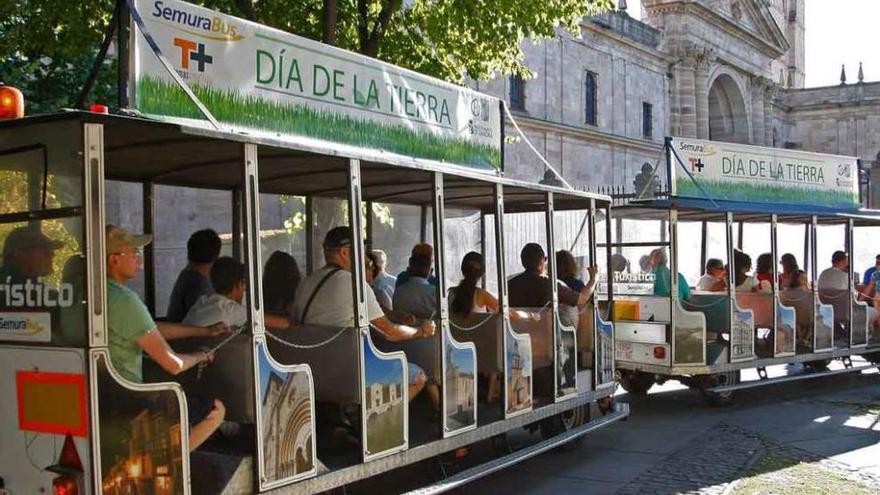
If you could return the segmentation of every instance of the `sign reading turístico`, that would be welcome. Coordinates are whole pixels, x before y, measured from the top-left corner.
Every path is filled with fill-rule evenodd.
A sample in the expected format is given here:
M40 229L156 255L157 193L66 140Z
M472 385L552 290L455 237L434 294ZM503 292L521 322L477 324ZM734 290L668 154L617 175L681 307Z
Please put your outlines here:
M146 31L176 71L225 130L297 140L315 140L388 152L408 157L444 162L489 171L501 169L501 121L499 99L369 58L265 26L175 0L136 0L135 7ZM132 56L132 100L137 110L151 117L192 125L209 126L209 122L171 77L138 28L134 28Z
M705 199L707 195L717 200L806 205L839 208L857 208L859 204L858 175L857 158L840 156L683 138L672 138L671 143L674 153L683 163L672 165L672 179L675 196Z

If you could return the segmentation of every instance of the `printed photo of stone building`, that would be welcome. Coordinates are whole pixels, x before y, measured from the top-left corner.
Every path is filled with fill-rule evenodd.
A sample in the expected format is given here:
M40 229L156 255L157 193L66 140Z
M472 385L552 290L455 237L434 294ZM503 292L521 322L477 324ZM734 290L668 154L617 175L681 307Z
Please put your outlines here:
M402 446L406 443L405 428L405 409L407 405L404 392L406 384L403 361L397 358L388 359L375 355L367 343L364 347L365 383L363 413L366 420L366 452L371 455Z
M444 393L446 398L446 428L450 431L473 425L476 421L475 399L476 395L475 358L471 350L467 349L457 349L447 341L446 353L447 361Z
M268 362L261 358L260 366L261 382L261 411L262 425L263 475L270 481L288 478L311 471L315 465L314 449L312 433L313 420L312 416L308 375L304 372L280 372L271 369ZM267 379L262 380L265 374Z
M532 406L532 360L531 345L529 340L519 340L508 334L506 338L508 339L506 367L507 405L507 412L511 413L528 409Z

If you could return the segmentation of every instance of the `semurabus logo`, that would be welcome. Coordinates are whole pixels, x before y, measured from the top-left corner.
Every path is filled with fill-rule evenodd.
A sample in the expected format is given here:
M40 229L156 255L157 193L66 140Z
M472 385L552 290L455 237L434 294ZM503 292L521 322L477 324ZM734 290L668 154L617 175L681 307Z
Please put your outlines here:
M179 8L166 6L162 0L156 0L153 5L154 10L150 14L155 18L167 21L178 25L179 29L187 33L213 40L222 41L237 41L245 38L237 33L239 26L232 24L218 16L208 17L195 13L188 12Z

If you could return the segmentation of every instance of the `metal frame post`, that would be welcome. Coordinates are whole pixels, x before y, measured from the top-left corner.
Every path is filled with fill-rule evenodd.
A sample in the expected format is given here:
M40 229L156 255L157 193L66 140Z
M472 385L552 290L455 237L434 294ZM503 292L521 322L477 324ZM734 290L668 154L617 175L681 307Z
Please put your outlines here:
M849 348L852 348L854 344L854 326L853 322L854 312L855 290L853 274L853 268L852 264L854 260L854 222L851 218L847 220L845 237L846 245L846 250L848 259L847 278L848 281L847 300L849 328Z
M348 181L349 225L352 231L353 238L351 247L353 291L353 299L355 322L359 328L365 328L369 323L366 312L365 295L367 288L364 271L363 240L363 217L361 213L361 179L360 160L350 158L349 162Z
M810 266L811 282L813 298L814 311L813 332L813 352L816 353L817 344L818 340L816 331L818 327L817 322L821 315L817 310L820 303L818 288L818 273L816 260L817 256L817 246L816 237L818 225L818 216L812 216L809 228L810 232ZM833 329L834 324L832 321L832 348L833 346Z
M731 363L735 362L733 356L733 343L734 315L737 308L735 286L735 276L736 268L734 262L733 229L733 214L729 211L725 213L725 228L728 275L727 288L729 309L728 320L728 327L731 336L730 340L731 348L728 354L728 362ZM752 346L754 342L754 335L749 335Z
M777 348L779 325L778 326L779 310L778 306L780 303L779 298L778 275L777 277L778 254L777 244L778 238L778 227L777 222L778 218L778 214L771 214L771 255L773 265L771 269L772 282L771 283L771 289L773 300L772 312L773 318L773 353L774 357L779 353L779 349ZM794 330L796 340L796 324Z
M670 280L670 311L671 347L671 362L675 366L675 357L676 345L675 341L676 317L676 311L679 303L678 280L677 271L678 263L678 247L677 243L678 235L678 219L677 210L671 209L669 212L670 221L669 226L670 235L669 254L668 258L669 262Z
M239 261L243 261L243 224L244 217L242 188L237 187L232 190L232 196L231 200L232 206L232 254L233 258Z
M444 224L445 210L444 183L444 175L440 172L434 172L433 177L433 238L435 257L434 264L435 276L438 282L437 303L438 316L442 327L446 326L448 322L448 302L445 255L445 228Z
M252 328L255 334L262 334L264 330L264 322L262 304L262 271L261 252L259 243L260 239L259 187L258 174L258 148L256 144L246 143L243 147L243 164L242 173L245 184L244 199L244 218L245 224L243 244L245 264L248 268L249 276L249 292Z
M156 286L155 263L155 186L153 182L142 182L142 211L143 232L154 236L153 241L144 247L144 297L145 303L151 314L156 315Z
M108 342L105 330L106 318L106 274L104 160L104 145L103 124L85 123L83 127L83 150L85 209L85 239L86 267L89 281L87 285L89 342L90 347L106 347Z

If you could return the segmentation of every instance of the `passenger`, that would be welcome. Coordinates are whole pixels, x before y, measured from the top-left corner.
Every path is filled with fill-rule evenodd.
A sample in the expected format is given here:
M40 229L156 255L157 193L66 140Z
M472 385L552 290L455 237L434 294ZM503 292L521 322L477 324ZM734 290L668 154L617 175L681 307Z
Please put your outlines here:
M751 257L747 254L738 250L734 250L734 262L733 264L735 272L734 278L735 292L757 292L760 283L752 276L748 273L752 267Z
M756 278L758 282L758 292L770 293L773 289L773 280L772 273L773 261L771 253L764 253L759 255L756 262Z
M579 292L585 288L585 283L577 277L580 271L578 264L572 253L566 250L561 250L556 252L557 279L573 290ZM626 270L628 266L627 259L620 255L613 255L611 259L612 266L612 270L616 272L622 272ZM595 267L590 268L591 281L595 281Z
M68 258L62 270L61 280L63 284L68 284L72 289L71 299L73 303L69 306L59 308L60 334L65 345L76 346L83 345L87 342L86 323L84 316L84 305L87 298L85 286L86 278L86 261L84 255L76 254Z
M417 244L412 250L411 255L412 256L419 254L420 255L430 257L432 266L433 266L433 248L430 244L424 243ZM409 267L406 270L397 275L395 282L395 290L405 283L406 283L411 275ZM429 275L427 279L430 284L434 286L438 286L438 281L434 275Z
M54 270L53 265L55 251L64 246L63 242L50 239L37 226L23 226L10 231L6 238L3 250L3 265L0 269L0 283L15 284L22 284L51 274Z
M459 285L450 289L450 310L453 321L464 322L473 314L479 314L498 313L500 308L498 300L490 293L477 285L485 273L484 257L478 252L468 252L463 258L461 264L462 279ZM500 399L500 380L498 371L488 372L486 400L491 404Z
M642 273L652 273L653 269L651 265L651 255L642 255L639 260L639 265Z
M871 282L874 275L880 267L880 253L875 258L875 264L867 269L866 270L863 276L862 284L866 286Z
M611 267L612 273L621 273L628 272L630 268L630 264L626 257L620 254L615 253L611 257Z
M297 292L294 303L294 321L304 324L319 325L339 328L355 326L354 309L351 303L354 289L351 276L352 262L351 246L353 237L349 226L335 227L326 234L323 244L326 265L305 278ZM393 323L385 316L371 290L365 294L367 317L373 327L386 339L392 341L402 341L433 336L436 326L431 320L425 321L417 328ZM426 380L424 372L417 366L410 362L409 367L409 397L411 401L423 388Z
M700 291L715 292L725 292L727 288L726 272L722 260L715 258L711 258L706 262L705 273L699 280L697 284L696 289Z
M270 314L287 316L292 315L293 305L296 292L302 278L302 274L294 257L284 251L276 251L271 254L264 267L262 283L263 293L263 302L266 314Z
M780 263L782 270L778 277L779 288L785 288L789 287L796 282L794 279L794 274L801 271L794 255L790 253L785 253L780 259Z
M849 264L848 255L843 251L835 251L832 256L831 262L832 266L822 271L817 282L818 289L821 291L845 291L849 290L849 280L848 276Z
M210 273L210 279L214 293L201 296L190 309L182 322L189 325L206 326L221 322L230 327L239 327L246 324L248 320L248 312L246 307L243 303L246 287L244 264L230 257L220 257L215 261ZM267 313L263 316L267 327L285 329L290 328L290 322L285 317Z
M394 290L395 290L397 278L391 275L386 272L387 260L387 255L383 250L375 249L370 253L374 255L374 261L376 269L376 274L374 278L374 287L386 294L388 302L389 301L393 300Z
M376 250L365 253L366 269L366 281L371 288L379 304L382 308L383 312L387 315L393 311L393 303L387 292L381 288L378 281L380 273L379 264L379 257ZM391 293L394 294L394 286L390 285ZM392 280L397 278L389 276Z
M157 364L173 376L205 362L212 362L212 354L202 352L178 354L169 347L167 340L190 337L212 337L227 334L228 328L221 323L208 327L203 327L160 322L155 322L144 304L136 293L123 284L127 281L135 278L142 267L142 257L140 249L151 241L150 235L133 235L123 228L106 225L107 274L107 322L110 357L114 367L125 379L135 383L142 383L142 352L146 352ZM190 426L189 443L191 451L197 449L220 426L225 416L225 406L217 399L203 416L196 412L206 409L193 398L187 396Z
M432 269L433 258L421 252L413 254L410 258L407 271L409 278L395 289L392 307L397 311L413 315L420 319L432 319L437 311L437 287L428 282L428 278Z
M213 293L209 278L212 265L219 255L221 250L221 240L215 231L211 229L204 229L193 233L187 241L187 264L177 277L170 296L166 317L169 322L181 322L192 305L203 295L209 295Z
M802 310L803 304L798 303L806 302L812 305L811 291L808 278L805 271L798 269L791 273L789 286L780 286L781 290L781 298L785 304L798 308L796 312L797 319L796 323L797 327L798 346L803 347L811 347L813 339L813 330L812 311ZM806 298L810 298L808 302Z
M668 263L668 258L664 248L657 248L651 252L650 263L653 268L654 280L654 294L660 296L669 297L671 294L671 272L667 265ZM681 301L687 301L691 298L690 288L686 280L682 274L678 272L678 296Z
M552 288L550 280L544 273L547 259L543 249L538 243L528 243L521 249L521 263L525 270L508 281L508 293L511 307L532 308L543 308L552 300ZM596 284L592 281L582 291L576 291L563 284L558 285L558 297L560 304L566 304L571 306L584 307L592 294L592 287Z

